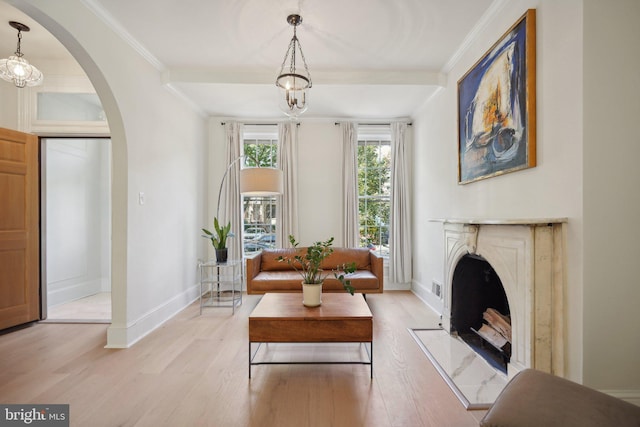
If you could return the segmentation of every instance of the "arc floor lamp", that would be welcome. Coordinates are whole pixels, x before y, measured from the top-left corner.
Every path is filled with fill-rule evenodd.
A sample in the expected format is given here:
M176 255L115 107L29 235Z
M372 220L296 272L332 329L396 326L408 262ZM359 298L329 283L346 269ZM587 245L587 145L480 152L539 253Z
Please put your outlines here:
M240 193L244 195L253 196L263 196L278 195L283 193L283 175L282 170L269 167L250 167L250 168L240 168ZM241 155L230 163L225 172L220 185L217 204L217 213L216 218L219 218L220 212L220 205L221 197L225 182L229 172L235 164L246 157L246 155Z

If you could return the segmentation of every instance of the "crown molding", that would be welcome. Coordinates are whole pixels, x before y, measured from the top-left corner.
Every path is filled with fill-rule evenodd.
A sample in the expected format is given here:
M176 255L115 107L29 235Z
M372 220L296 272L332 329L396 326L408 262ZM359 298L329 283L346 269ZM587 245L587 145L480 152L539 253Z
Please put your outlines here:
M509 0L494 0L492 3L475 25L467 35L459 47L443 67L442 72L448 75L453 68L467 51L478 36L482 32L486 29L492 19L501 12L501 11L509 2Z
M90 10L124 41L150 64L156 69L161 72L166 69L165 65L160 61L144 46L133 37L117 19L116 19L95 0L81 0L84 5Z

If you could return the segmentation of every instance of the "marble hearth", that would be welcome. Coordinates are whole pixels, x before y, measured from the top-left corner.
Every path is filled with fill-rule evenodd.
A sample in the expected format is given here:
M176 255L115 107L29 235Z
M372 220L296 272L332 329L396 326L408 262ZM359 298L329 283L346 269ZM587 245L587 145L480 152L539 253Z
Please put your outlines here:
M444 220L445 248L445 283L443 287L444 306L442 324L445 330L451 333L452 282L455 269L461 258L468 254L478 255L488 261L499 277L505 291L511 312L512 337L511 356L506 369L509 377L526 368L533 368L563 376L565 360L564 353L564 336L565 324L564 311L565 255L565 226L567 219L497 220L453 219Z

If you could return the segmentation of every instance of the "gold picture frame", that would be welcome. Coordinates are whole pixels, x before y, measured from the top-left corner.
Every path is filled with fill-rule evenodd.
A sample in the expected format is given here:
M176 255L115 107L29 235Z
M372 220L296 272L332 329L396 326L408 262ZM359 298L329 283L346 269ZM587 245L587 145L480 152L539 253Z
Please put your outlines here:
M529 9L474 65L458 82L458 184L464 184L536 166L536 18L535 9Z

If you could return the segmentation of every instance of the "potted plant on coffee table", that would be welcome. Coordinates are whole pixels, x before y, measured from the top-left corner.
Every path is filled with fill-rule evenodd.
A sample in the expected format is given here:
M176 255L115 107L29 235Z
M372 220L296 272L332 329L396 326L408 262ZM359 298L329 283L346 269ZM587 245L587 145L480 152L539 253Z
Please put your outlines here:
M210 239L216 253L216 259L218 263L226 263L228 258L227 237L233 237L233 233L230 232L231 225L230 221L227 225L221 227L217 217L214 220L214 233L204 228L201 229L205 234L203 237Z
M345 274L353 273L356 269L356 263L344 264L337 270L326 271L322 269L322 263L333 251L332 247L334 239L333 237L323 242L316 242L306 248L306 251L297 249L299 244L294 237L290 235L289 240L291 244L296 251L290 256L281 256L276 259L280 262L286 262L302 276L303 304L308 307L313 307L321 305L321 294L323 282L328 275L333 273L335 278L341 282L345 290L353 295L355 290L351 285L350 280L346 279Z

